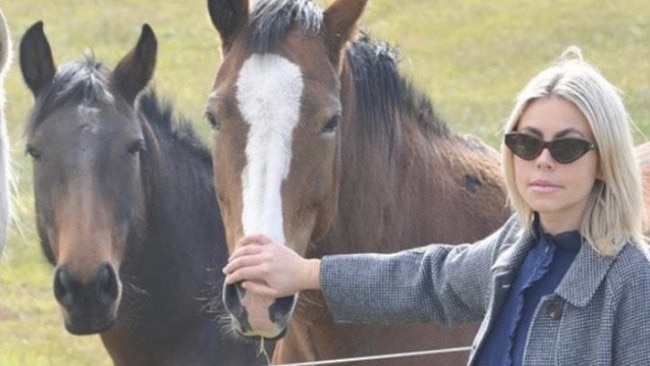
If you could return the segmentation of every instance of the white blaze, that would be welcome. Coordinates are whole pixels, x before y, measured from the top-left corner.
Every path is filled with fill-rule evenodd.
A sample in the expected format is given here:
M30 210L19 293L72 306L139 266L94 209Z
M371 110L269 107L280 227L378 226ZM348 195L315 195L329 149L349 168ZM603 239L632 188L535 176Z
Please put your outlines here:
M293 131L299 121L300 101L303 90L303 82L300 68L285 58L271 54L254 54L244 62L237 81L237 99L243 118L250 125L246 147L247 163L242 173L243 197L243 206L242 221L244 234L263 233L279 243L285 243L282 211L281 188L283 180L288 176L292 154L291 148Z

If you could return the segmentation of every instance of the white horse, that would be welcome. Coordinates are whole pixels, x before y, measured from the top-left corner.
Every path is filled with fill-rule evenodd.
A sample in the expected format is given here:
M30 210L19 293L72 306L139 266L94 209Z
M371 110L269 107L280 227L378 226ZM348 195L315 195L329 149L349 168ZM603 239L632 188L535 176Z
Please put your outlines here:
M10 215L10 174L9 151L9 143L6 123L4 117L4 108L5 98L3 81L9 67L12 57L12 46L8 27L2 11L0 8L0 257L5 245Z

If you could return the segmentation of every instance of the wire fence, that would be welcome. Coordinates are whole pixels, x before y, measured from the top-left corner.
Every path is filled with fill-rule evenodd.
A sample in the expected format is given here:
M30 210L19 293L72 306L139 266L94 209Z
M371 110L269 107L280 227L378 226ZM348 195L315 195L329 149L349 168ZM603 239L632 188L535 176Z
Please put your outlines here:
M275 366L309 366L330 365L334 365L344 363L349 363L367 361L393 359L411 357L416 357L451 353L462 352L466 352L471 350L471 347L459 347L455 348L451 348L432 350L408 352L358 357L336 359L304 362L284 364L275 364Z

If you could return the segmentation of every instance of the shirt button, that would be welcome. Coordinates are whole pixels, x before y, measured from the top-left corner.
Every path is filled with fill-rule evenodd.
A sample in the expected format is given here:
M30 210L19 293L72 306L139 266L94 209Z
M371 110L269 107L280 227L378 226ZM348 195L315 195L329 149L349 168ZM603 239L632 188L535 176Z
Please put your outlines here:
M551 302L547 307L547 314L551 320L558 320L562 317L563 309L562 303L558 302Z

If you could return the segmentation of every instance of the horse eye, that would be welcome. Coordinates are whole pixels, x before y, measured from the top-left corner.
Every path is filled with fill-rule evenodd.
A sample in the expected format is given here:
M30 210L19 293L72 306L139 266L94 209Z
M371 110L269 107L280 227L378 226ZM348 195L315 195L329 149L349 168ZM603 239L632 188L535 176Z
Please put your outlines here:
M341 116L339 113L338 113L333 116L332 116L321 130L322 133L334 133L339 124Z
M145 145L144 140L140 139L132 143L127 149L127 153L130 155L134 155L144 150L145 149Z
M42 153L37 149L32 146L29 146L29 144L26 148L26 153L30 155L32 158L32 159L37 161L41 159L42 155Z
M213 129L218 130L221 128L221 124L213 114L209 112L205 112L205 117L208 122Z

